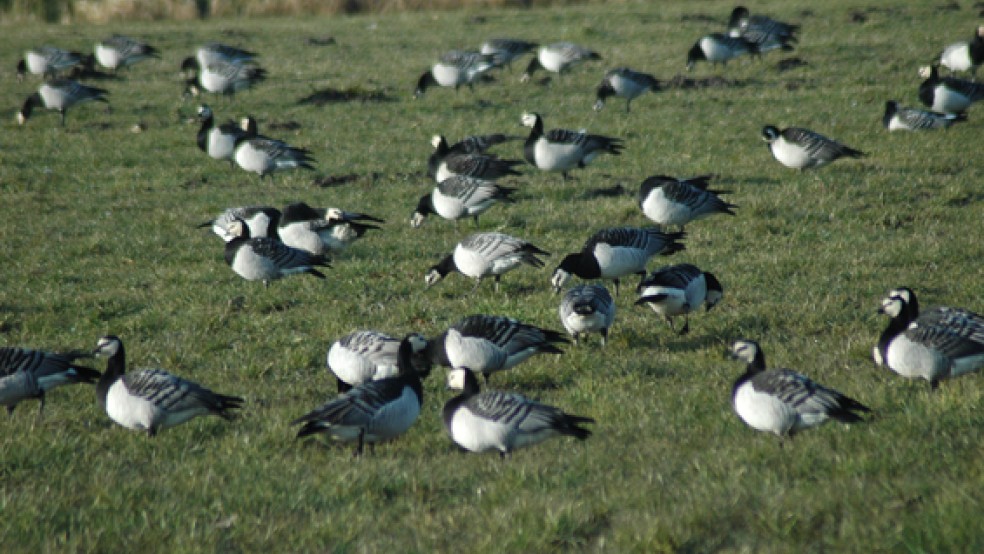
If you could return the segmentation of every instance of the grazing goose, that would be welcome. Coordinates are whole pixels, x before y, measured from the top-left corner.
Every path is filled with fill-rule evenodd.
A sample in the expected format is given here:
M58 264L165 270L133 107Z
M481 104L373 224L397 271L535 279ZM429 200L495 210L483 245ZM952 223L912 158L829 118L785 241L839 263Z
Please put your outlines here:
M786 23L759 15L751 16L747 8L738 5L731 13L728 26L729 36L734 37L741 37L757 46L758 52L763 53L775 49L781 49L786 52L793 49L791 44L797 41L796 34L801 26Z
M235 220L241 220L248 226L250 237L270 237L278 239L277 229L281 215L280 210L267 206L246 206L227 209L215 218L198 225L199 228L210 227L214 233L226 242L237 238L228 231L229 227Z
M43 413L46 392L58 386L81 383L95 383L101 375L97 370L75 364L75 360L89 354L76 352L64 353L55 353L18 347L0 347L0 406L5 406L11 415L19 402L29 399L36 399L40 400L39 415Z
M146 43L119 34L115 34L95 45L95 57L99 64L115 73L120 68L126 68L141 61L151 58L161 58L158 50Z
M435 187L432 192L421 197L409 222L414 229L420 227L429 214L436 214L445 219L457 222L460 218L473 217L476 227L480 216L498 202L514 202L511 196L517 189L500 186L493 182L462 176L452 176Z
M483 153L495 146L509 141L520 140L522 137L497 133L482 135L474 135L468 136L453 144L449 144L444 135L434 135L431 140L434 151L431 157L439 161L448 155L453 154L464 154Z
M620 67L607 71L596 90L596 101L593 107L594 111L600 111L604 106L607 98L614 96L626 99L626 112L630 113L630 104L632 100L646 92L655 92L660 90L660 82L652 75L635 71L626 67Z
M876 364L885 366L903 377L926 379L934 390L938 386L939 381L972 372L984 367L984 317L968 310L948 307L938 307L920 314L915 294L909 287L892 290L883 300L879 312L892 318L888 326L882 333L874 350Z
M757 55L759 51L756 45L742 37L731 37L718 33L713 33L699 39L689 51L687 61L687 71L692 70L698 61L707 61L713 64L719 64L726 65L729 60L746 54Z
M553 344L570 342L560 332L544 329L503 316L473 315L460 320L427 345L432 364L451 368L466 368L484 375L486 383L492 373L509 369L539 353L563 354L563 351Z
M574 287L567 291L560 302L559 313L561 322L572 337L575 345L578 344L579 338L585 334L592 332L600 332L602 345L606 344L610 327L614 321L616 308L613 300L608 290L604 286L595 284L583 284Z
M336 377L339 394L344 393L356 386L371 381L394 377L399 374L398 355L401 340L377 331L367 330L351 333L334 342L329 349L327 356L327 366ZM418 355L425 352L426 342L420 335L412 335L411 346L411 366L423 379L430 373L429 358Z
M217 61L203 67L191 77L185 81L185 95L198 96L202 90L211 93L230 96L236 93L249 89L266 78L266 70L254 64L249 63Z
M919 98L924 105L937 112L950 113L961 113L967 110L973 103L984 99L984 84L951 77L940 78L938 68L936 64L920 68L920 74L925 80L919 85Z
M322 209L315 209L303 202L298 202L286 205L282 211L277 232L282 242L288 246L319 255L343 250L371 229L380 229L377 225L361 222L367 220L382 222L380 219L364 214L344 212L336 208Z
M452 253L430 268L425 278L428 287L443 279L449 272L456 271L476 281L474 290L478 288L483 278L493 275L495 291L498 291L500 279L502 275L524 264L537 268L543 267L543 262L537 255L549 256L550 254L526 241L501 233L489 232L472 234L460 242Z
M948 114L901 106L895 101L887 101L883 119L883 126L890 131L901 130L915 131L922 130L947 129L955 123L968 120L965 113L955 114Z
M84 63L86 57L78 52L68 51L52 46L42 46L42 47L26 51L24 56L18 63L16 67L18 81L22 81L26 74L40 75L46 78L58 76L62 72L70 70Z
M567 255L553 273L551 282L555 292L559 291L573 275L585 279L612 279L614 283L615 295L618 295L620 278L632 274L645 276L648 259L656 255L669 255L686 248L679 242L686 234L682 232L667 233L657 228L641 228L619 227L601 229L589 237L580 252Z
M522 175L514 167L523 163L521 160L501 159L493 155L478 153L472 153L464 154L452 153L439 160L433 176L438 184L453 176L462 176L491 181L512 175Z
M678 226L680 230L691 221L719 213L731 215L735 215L733 209L738 206L724 201L718 195L731 191L711 190L707 188L712 175L707 175L683 179L660 175L650 177L642 182L638 196L638 205L646 217L657 224Z
M599 60L603 58L594 51L570 42L557 42L539 48L536 55L529 63L521 79L522 83L530 80L534 72L541 68L560 75L573 66L588 60Z
M665 266L655 271L637 286L639 297L635 305L648 305L658 314L664 317L674 331L673 317L681 315L685 316L685 323L679 332L680 336L689 332L689 313L699 308L702 304L706 305L706 310L710 311L723 297L723 287L713 274L706 272L691 264L683 264Z
M245 135L246 131L240 126L231 121L220 125L216 125L214 115L210 107L204 104L198 107L197 115L201 125L197 135L197 144L200 149L214 159L228 161L230 165L234 165L233 159L236 140Z
M256 173L262 179L276 171L299 168L314 170L313 159L308 150L291 146L285 142L264 137L253 136L248 132L235 141L234 159L239 167L246 171Z
M461 85L466 85L473 91L473 83L489 70L495 66L494 56L472 51L453 50L444 54L428 71L422 74L418 80L414 94L415 98L421 97L430 86L452 87L457 91Z
M861 158L866 154L810 130L796 127L790 127L780 130L772 125L766 125L762 131L762 138L768 143L768 147L774 158L784 166L802 171L809 168L820 167L843 157Z
M296 437L300 438L318 433L327 433L333 440L343 442L357 441L355 456L361 455L365 443L373 444L399 436L408 430L419 416L423 399L423 391L420 376L413 368L411 362L411 352L424 349L422 338L417 335L408 335L399 344L397 356L399 374L395 376L366 382L351 389L305 415L291 422L291 425L303 424Z
M977 28L975 35L971 41L963 41L952 44L946 47L940 56L940 64L948 68L951 72L964 71L970 71L972 76L976 77L977 68L984 63L984 24Z
M108 100L104 97L108 94L106 90L81 84L75 81L63 79L57 79L42 84L36 92L28 97L17 115L18 123L22 125L30 118L34 108L43 108L49 110L57 111L61 117L61 124L64 125L67 109L74 105L91 101L101 102L108 104Z
M801 430L817 426L831 419L846 423L863 421L858 412L870 412L869 408L859 402L836 391L823 386L790 369L777 369L767 370L764 354L756 342L748 340L738 340L733 343L730 353L736 358L748 364L746 370L735 382L732 391L732 402L736 413L747 425L759 431L770 432L782 439L791 438Z
M522 116L522 124L532 129L524 145L524 157L531 164L543 171L560 171L566 181L570 170L584 167L600 154L605 153L619 155L623 147L621 139L562 129L554 129L544 132L543 118L538 114L526 112Z
M246 50L230 46L217 42L210 42L201 46L197 49L194 57L188 57L183 60L181 66L181 71L192 71L197 72L204 68L216 63L242 63L251 61L257 57L256 53Z
M500 38L495 38L485 41L481 46L479 51L483 54L493 56L494 63L499 67L506 66L511 69L511 64L513 60L530 52L539 47L537 43L516 39Z
M480 392L478 381L473 372L464 368L450 370L447 382L448 388L462 390L460 394L445 403L442 413L445 428L452 441L462 449L478 453L496 449L503 459L516 449L540 443L551 437L567 435L584 441L592 432L581 425L595 422L592 418L567 414L558 408L537 402L517 393L498 391Z
M97 394L100 404L112 420L125 428L146 431L151 438L161 430L178 425L198 416L216 415L228 420L234 419L232 410L241 408L244 398L218 394L198 384L173 375L162 369L144 369L127 373L125 352L122 340L118 336L109 335L99 338L94 354L108 357L106 370L96 385Z
M307 273L324 280L326 276L319 271L315 267L329 267L327 257L320 255L314 255L302 250L287 246L277 239L266 237L251 238L249 228L244 221L236 219L226 227L227 232L235 238L226 242L224 254L225 260L238 275L249 281L262 280L266 287L272 281L295 273Z

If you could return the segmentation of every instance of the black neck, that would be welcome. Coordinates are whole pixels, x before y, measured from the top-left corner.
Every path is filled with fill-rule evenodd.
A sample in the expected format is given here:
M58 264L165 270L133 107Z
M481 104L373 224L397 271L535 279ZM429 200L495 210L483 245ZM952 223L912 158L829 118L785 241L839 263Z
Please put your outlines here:
M445 403L442 413L442 418L446 429L450 434L451 422L454 414L461 405L480 392L480 387L474 372L464 368L465 375L464 388L458 395L452 398Z

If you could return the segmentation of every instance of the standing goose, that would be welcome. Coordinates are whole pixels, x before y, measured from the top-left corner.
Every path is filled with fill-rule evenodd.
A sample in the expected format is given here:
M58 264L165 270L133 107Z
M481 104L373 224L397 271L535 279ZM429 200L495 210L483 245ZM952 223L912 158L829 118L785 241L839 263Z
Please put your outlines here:
M509 456L514 450L539 443L551 437L567 435L584 441L592 432L581 425L595 422L592 418L567 414L558 408L534 401L520 394L500 391L490 391L480 392L478 381L473 372L465 368L458 368L448 373L447 387L463 391L445 403L442 413L445 428L452 441L464 450L479 453L491 450L497 450L502 458Z
M954 72L961 71L970 71L973 77L976 77L977 68L984 63L984 25L980 25L977 29L975 34L972 40L958 42L947 46L941 54L939 63Z
M316 269L316 267L329 267L329 259L324 256L311 254L305 251L287 246L277 239L266 237L251 238L249 228L244 221L238 219L227 225L227 232L235 238L226 242L224 255L227 263L238 275L249 281L262 280L265 286L269 286L269 282L291 274L306 273L325 280L325 275Z
M594 111L600 111L604 106L607 98L615 96L626 99L626 113L630 113L630 105L632 100L646 92L656 92L660 90L660 82L650 74L635 71L626 67L620 67L607 71L596 90L596 101L593 107Z
M984 84L951 77L940 78L937 64L920 68L920 74L925 80L920 84L918 93L921 102L934 111L946 113L961 113L967 110L973 103L984 99Z
M719 195L731 191L712 190L708 189L710 179L714 176L707 175L684 179L659 175L650 177L642 182L638 196L638 205L646 217L657 224L678 226L681 230L689 222L719 213L731 215L735 215L733 209L738 206L724 201Z
M216 126L213 112L209 106L203 104L198 107L197 113L201 126L197 134L197 144L200 149L214 159L228 161L230 165L234 165L233 159L236 141L246 133L242 127L231 121Z
M472 234L459 243L452 254L447 255L441 262L430 268L425 278L428 287L443 279L450 272L457 271L476 280L474 291L478 288L482 279L489 276L493 277L495 290L498 291L500 278L505 273L525 264L538 268L543 267L543 262L537 255L549 256L550 254L528 242L502 233L489 232Z
M197 49L194 57L187 57L182 61L181 68L182 71L193 71L197 72L204 68L216 63L243 63L251 61L257 57L257 53L235 47L230 46L217 42L210 42L201 46Z
M238 62L218 61L202 67L194 75L185 81L185 95L198 96L202 90L210 93L230 96L242 91L247 90L266 79L266 70L254 64L246 62Z
M757 55L759 51L756 45L742 37L731 37L718 33L712 33L699 39L689 51L687 61L687 70L691 71L698 61L707 61L714 65L719 64L726 65L729 60L746 54Z
M297 202L284 206L277 231L281 241L288 246L319 255L343 250L371 229L380 229L375 225L362 222L366 220L382 222L382 220L368 215L344 212L335 208L325 209L315 209L303 202Z
M460 218L473 217L476 227L480 216L498 202L514 202L511 196L517 189L500 186L492 182L464 176L452 176L435 187L432 192L421 197L410 221L412 227L419 228L429 214L436 214L445 219L457 222Z
M16 67L18 81L22 81L27 73L42 76L46 78L55 77L84 63L86 57L78 52L68 51L52 46L42 46L42 47L26 51L24 56L18 63Z
M572 275L585 279L612 279L614 283L615 295L618 295L620 278L632 274L645 276L647 260L656 255L670 255L686 248L679 242L686 234L682 232L667 233L657 228L641 228L619 227L601 229L588 238L580 252L568 254L554 272L551 281L555 292L559 292Z
M489 70L495 66L494 56L472 51L453 50L442 55L437 63L419 77L414 94L415 98L421 97L430 86L437 86L453 88L457 91L461 85L466 85L473 91L473 83Z
M762 131L762 139L768 143L768 148L776 160L786 167L802 170L815 167L820 167L843 157L860 158L866 154L810 130L796 127L791 127L780 130L772 125L766 125Z
M141 61L151 58L161 58L158 50L149 44L118 34L114 35L96 44L94 51L96 59L100 65L114 72L121 68L126 68Z
M984 317L968 310L941 306L920 314L915 292L908 288L900 288L892 291L883 299L879 312L891 318L888 326L882 333L874 350L875 362L906 378L922 378L928 381L932 389L936 388L941 380L955 377L984 368Z
M81 383L95 383L101 375L97 370L75 364L75 360L89 355L80 352L55 353L18 347L0 347L0 406L5 406L11 415L19 402L29 399L36 399L40 400L39 415L43 413L46 392L58 386Z
M225 243L237 237L229 233L229 227L235 220L242 220L247 226L251 237L269 237L278 239L277 229L281 215L280 210L269 206L244 206L227 209L215 218L198 225L199 228L210 227L215 235L221 237Z
M431 159L439 161L448 155L453 154L462 154L483 153L495 146L509 141L518 140L522 138L517 136L498 133L481 135L474 135L468 136L453 144L449 144L445 135L434 135L431 139L431 143L434 148ZM437 162L429 161L429 167Z
M283 170L300 168L314 171L314 166L310 164L314 161L307 149L293 147L286 143L275 139L253 136L248 133L235 140L234 160L245 171L256 173L262 179L274 172Z
M541 68L560 75L572 67L585 61L603 59L597 52L570 42L557 42L539 48L536 55L529 63L521 78L521 82L528 82L536 71Z
M563 354L554 344L570 342L561 333L533 326L508 317L484 315L471 315L457 322L427 346L432 363L449 368L466 368L484 375L486 383L492 373L509 369L539 353Z
M327 433L333 440L343 442L357 441L355 456L361 456L365 442L372 444L396 437L406 432L419 417L423 399L423 391L420 376L411 366L411 352L423 349L420 336L409 335L400 342L397 355L399 374L395 376L366 382L351 389L305 415L291 422L291 425L303 424L296 437L300 438L318 433Z
M517 39L501 38L495 38L485 41L480 48L481 54L492 55L495 65L499 67L506 66L511 69L511 62L515 59L528 53L539 47L537 43Z
M958 122L966 121L968 116L964 113L956 114L947 114L901 106L895 101L887 101L882 123L888 131L903 130L913 131L924 130L946 129Z
M648 305L658 314L664 317L674 330L673 317L681 315L685 316L685 324L678 333L682 335L689 332L689 313L699 308L702 304L706 305L706 310L710 311L723 297L723 288L713 273L705 272L690 263L666 266L655 271L638 285L637 290L639 297L635 305Z
M619 155L623 147L621 139L599 135L595 135L563 129L552 129L544 133L543 119L539 114L526 112L522 116L522 124L532 129L524 145L524 157L532 165L543 171L560 171L564 179L568 180L568 172L573 169L584 167L600 154L605 153Z
M732 401L735 412L748 425L756 430L773 433L782 440L804 429L817 426L832 418L845 424L863 421L858 412L870 412L869 408L857 401L829 388L825 387L790 369L778 369L766 370L764 353L756 342L748 340L738 340L732 344L730 354L747 364L746 371L735 381L732 391Z
M434 150L428 158L428 176L436 179L439 184L451 174L467 174L474 170L467 166L482 163L483 158L478 158L474 161L468 161L468 155L482 155L491 147L508 141L521 139L517 137L498 133L494 134L469 136L450 146L444 135L434 135L431 140ZM468 175L484 179L493 179L508 175L520 175L511 168L521 162L514 162L510 160L503 160L496 165L494 156L486 156L490 161L484 161L489 167L475 175ZM445 161L451 157L459 157L464 156L462 160L454 161L450 165ZM443 175L444 179L437 179L439 172ZM492 175L490 169L496 170L497 175Z
M92 101L101 102L108 105L108 101L105 97L109 92L103 89L84 85L72 80L62 79L57 79L42 84L37 92L28 97L17 115L18 123L22 125L29 119L34 108L43 108L49 110L57 111L61 117L61 126L65 124L66 113L69 108L77 104Z
M178 425L198 416L216 415L230 421L234 416L232 410L241 408L244 398L218 394L196 383L180 378L161 369L144 369L127 373L125 353L122 340L115 335L100 337L94 354L108 357L106 370L96 385L97 394L100 404L113 421L125 428L144 431L154 437L158 431Z
M338 390L340 394L367 382L397 376L399 372L398 357L401 340L377 331L368 330L351 333L334 342L329 349L327 356L327 367L336 376ZM411 366L423 379L430 373L430 363L426 356L417 355L425 351L426 342L421 336L414 334L411 343Z
M514 167L523 163L521 160L501 159L493 155L478 153L452 153L439 160L433 175L438 184L453 176L462 176L491 181L513 175L522 175Z
M584 284L574 287L567 291L560 302L559 313L561 322L572 337L576 346L580 337L590 332L598 332L601 336L602 347L606 345L610 327L614 321L616 309L612 298L605 286L594 284Z

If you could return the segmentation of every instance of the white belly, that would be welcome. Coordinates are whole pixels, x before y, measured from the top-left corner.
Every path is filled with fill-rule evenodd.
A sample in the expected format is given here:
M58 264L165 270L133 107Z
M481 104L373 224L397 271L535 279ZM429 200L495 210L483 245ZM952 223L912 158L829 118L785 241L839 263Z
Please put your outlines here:
M807 154L806 150L785 141L785 139L781 137L771 144L771 151L775 158L786 167L797 169L803 169L811 166L816 162Z
M115 69L121 64L121 59L116 50L112 48L108 48L100 44L95 47L95 55L98 62L103 66L110 69Z
M552 143L543 138L536 142L534 158L539 169L546 171L567 171L577 167L582 157L581 149L577 146Z
M671 201L666 199L662 190L658 190L648 196L646 200L642 205L643 214L651 220L662 225L684 225L691 221L692 217L692 210L684 204Z
M739 388L734 398L735 411L745 423L756 430L773 433L779 436L783 436L795 428L797 417L794 410L771 395L755 391L751 384L745 384Z
M602 278L618 278L645 270L648 257L644 251L636 248L615 247L605 244L598 244L594 250L594 255L600 266Z
M450 427L451 436L455 443L467 450L473 452L482 452L490 450L506 451L511 427L477 417L466 409L460 409L453 416Z
M216 129L212 129L208 135L209 141L207 150L209 155L214 159L225 160L231 160L233 156L235 147L235 138L231 135L227 135Z
M946 67L953 71L967 71L973 68L969 47L968 43L957 43L947 47L941 56L940 63Z

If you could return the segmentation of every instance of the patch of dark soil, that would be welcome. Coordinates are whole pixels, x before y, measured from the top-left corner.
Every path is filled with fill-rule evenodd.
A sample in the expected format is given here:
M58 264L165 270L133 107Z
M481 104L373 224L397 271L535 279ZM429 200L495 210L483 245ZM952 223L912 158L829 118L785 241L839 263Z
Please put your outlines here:
M960 10L960 5L956 2L951 2L939 5L936 10L942 12L949 11L956 11Z
M633 196L635 193L624 186L620 183L619 183L611 187L594 189L587 191L580 196L581 199L610 198L629 196Z
M720 23L719 18L714 17L707 14L683 14L680 19L683 22L692 22L715 23Z
M681 89L725 88L739 88L749 85L750 81L744 81L736 79L730 79L719 76L715 76L704 78L691 78L678 74L672 78L663 82L663 88L670 89L676 88Z
M281 131L294 131L298 130L303 126L298 122L291 120L287 121L273 121L266 124L269 129Z
M337 44L336 39L332 36L324 36L322 37L310 37L306 39L305 44L313 46L328 46Z
M357 87L353 87L345 89L335 89L330 87L325 89L319 90L297 101L297 105L312 105L320 107L328 104L346 102L358 101L363 102L391 102L395 100L383 91L377 90L368 90Z
M318 187L323 188L329 188L339 186L357 181L361 176L357 174L353 173L352 174L340 175L328 175L314 179L313 184Z
M807 62L797 57L790 58L784 58L779 60L776 65L777 72L783 72L808 65Z

